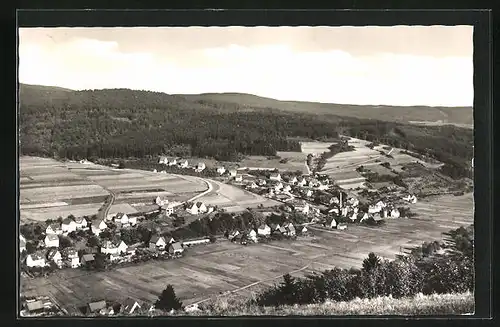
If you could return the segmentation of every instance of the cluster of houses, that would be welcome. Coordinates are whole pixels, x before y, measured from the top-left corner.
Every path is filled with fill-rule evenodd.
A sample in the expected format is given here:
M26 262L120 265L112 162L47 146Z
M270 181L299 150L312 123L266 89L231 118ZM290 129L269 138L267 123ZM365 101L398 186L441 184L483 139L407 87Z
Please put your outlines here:
M158 163L161 164L169 166L176 166L183 169L191 168L198 172L200 172L206 169L206 167L205 163L201 162L200 162L193 166L185 159L180 159L173 157L171 157L161 156ZM165 171L161 171L160 173L166 173ZM158 172L155 169L154 172Z
M185 210L191 214L193 215L197 215L206 213L210 213L215 211L215 207L213 206L208 205L208 206L203 203L198 201L199 202L186 203L185 206Z
M22 303L20 313L21 316L24 317L30 316L31 317L40 316L44 316L48 314L59 314L63 313L61 309L56 306L48 296L37 296L37 297L25 299Z
M263 224L254 229L247 231L240 232L238 229L228 234L228 239L233 242L238 242L242 244L246 244L248 240L249 241L256 243L258 242L259 238L267 238L271 236L277 234L283 236L292 237L296 236L297 231L293 223L289 222L290 223L284 223L282 227L280 224ZM307 227L303 226L299 231L304 234L308 232Z
M60 268L66 267L71 268L76 268L95 260L95 254L99 252L108 255L111 262L124 262L131 261L132 257L136 254L136 250L141 247L141 243L130 246L120 239L110 240L105 241L99 248L89 249L92 251L84 251L89 253L83 253L79 254L75 248L69 247L59 250L58 235L49 234L47 237L54 237L55 242L49 245L43 250L39 250L34 253L27 255L25 264L29 267L45 267L49 265L53 262ZM150 240L148 249L163 253L167 252L176 256L182 254L184 250L184 246L189 246L195 244L208 242L208 240L200 240L188 241L183 243L177 242L172 238L167 241L163 236L153 235ZM25 243L26 239L20 234L20 241Z

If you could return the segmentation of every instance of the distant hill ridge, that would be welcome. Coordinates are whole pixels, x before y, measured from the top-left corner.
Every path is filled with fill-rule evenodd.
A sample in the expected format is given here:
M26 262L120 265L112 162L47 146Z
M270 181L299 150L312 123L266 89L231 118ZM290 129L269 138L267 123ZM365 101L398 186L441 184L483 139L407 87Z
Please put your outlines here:
M238 93L205 93L193 95L187 94L168 94L160 92L134 90L126 89L108 89L75 91L66 88L24 84L20 84L20 101L24 104L42 104L47 101L51 103L58 102L69 104L76 102L91 102L97 105L105 105L109 102L118 103L130 103L135 101L152 106L168 103L171 107L210 110L221 110L230 112L247 111L277 110L292 113L327 114L364 119L374 119L386 121L409 122L431 122L440 121L452 124L460 124L473 125L473 107L441 107L419 106L358 105L321 103L297 101L283 101L250 94Z

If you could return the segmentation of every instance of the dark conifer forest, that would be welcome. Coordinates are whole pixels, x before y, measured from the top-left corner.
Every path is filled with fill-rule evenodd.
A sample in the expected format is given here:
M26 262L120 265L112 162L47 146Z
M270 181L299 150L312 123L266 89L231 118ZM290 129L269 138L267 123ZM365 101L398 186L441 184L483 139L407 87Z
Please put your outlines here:
M31 155L73 159L88 158L141 158L163 154L212 158L223 161L237 161L244 155L275 155L277 151L301 151L297 138L316 140L333 139L343 134L410 150L427 155L444 162L443 172L453 177L470 176L470 164L472 156L473 130L452 126L419 126L402 123L306 112L289 111L268 107L260 107L220 101L194 99L178 95L168 95L163 93L122 89L75 91L55 88L21 85L19 120L21 155Z

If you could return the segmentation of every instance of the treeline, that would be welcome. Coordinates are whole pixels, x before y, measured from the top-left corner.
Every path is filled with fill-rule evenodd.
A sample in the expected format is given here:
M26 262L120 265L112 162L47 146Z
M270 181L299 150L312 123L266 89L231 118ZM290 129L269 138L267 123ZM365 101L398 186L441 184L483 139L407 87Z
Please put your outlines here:
M470 130L449 126L416 126L397 123L324 115L280 112L271 108L253 108L237 104L190 101L181 96L171 96L154 92L123 90L101 90L97 91L62 92L51 94L31 92L21 92L19 121L20 125L21 154L77 159L94 157L105 158L122 158L152 156L179 151L185 156L208 157L223 161L233 161L241 159L242 155L276 155L276 151L301 151L297 137L316 140L339 138L339 133L410 150L429 155L447 164L446 171L453 176L468 176L472 150L473 136Z
M285 274L283 282L259 294L254 302L261 306L272 306L302 304L321 303L328 299L334 301L347 301L357 298L371 298L379 296L391 296L397 298L413 296L419 293L432 294L461 293L474 290L473 233L468 229L462 228L457 236L452 236L454 243L460 238L464 244L454 247L457 251L453 254L436 255L436 248L440 248L435 243L425 244L420 251L415 251L409 256L401 256L392 261L382 260L372 253L364 260L362 269L335 269L326 271L320 274L309 275L305 278L295 278Z

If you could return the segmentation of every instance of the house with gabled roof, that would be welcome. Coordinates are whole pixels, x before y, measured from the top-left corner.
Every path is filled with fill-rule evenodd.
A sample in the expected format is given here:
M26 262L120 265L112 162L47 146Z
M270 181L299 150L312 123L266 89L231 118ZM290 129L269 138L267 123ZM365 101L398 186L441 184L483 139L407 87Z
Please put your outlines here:
M340 223L337 225L337 229L339 230L343 230L347 229L348 226L347 223Z
M122 226L126 226L129 225L129 219L127 214L122 212L118 213L117 213L114 219L114 220L116 223L120 223Z
M301 179L297 181L297 185L299 186L303 186L302 187L306 185L307 185L307 180L305 178L301 178Z
M59 247L59 238L57 235L53 234L47 234L44 240L45 246L48 248L54 247L57 248Z
M28 302L26 304L26 308L29 313L30 311L30 314L40 313L44 311L45 307L45 306L42 300L38 300L34 301Z
M291 222L285 225L286 231L286 235L291 236L295 236L296 234L296 230L293 224Z
M24 251L26 251L26 240L23 238L21 238L19 242L19 252L22 253Z
M26 265L29 267L42 267L46 266L46 263L44 254L40 251L33 253L28 255L26 258Z
M153 235L150 240L149 243L150 250L151 249L157 249L164 250L167 244L164 237L162 236L157 235Z
M124 313L129 314L133 314L135 310L140 309L141 307L141 305L135 300L131 298L129 298L124 301L121 304L120 310Z
M65 261L66 265L72 268L76 268L80 266L80 259L78 255L78 251L74 248L66 248L62 250L62 257Z
M189 163L188 160L181 160L179 163L179 168L187 168L189 167Z
M241 233L237 230L232 232L231 232L228 237L229 240L233 240L234 238L240 234Z
M236 175L234 179L236 182L242 182L243 180L243 176L241 175Z
M294 185L299 182L298 181L298 180L296 176L293 176L293 177L289 179L289 183L293 185Z
M219 175L223 175L226 171L226 168L222 166L218 166L216 169L216 170Z
M170 254L175 255L181 255L184 251L184 250L180 242L173 242L175 243L170 243L168 250Z
M336 222L335 218L331 218L327 220L327 223L328 227L333 228L337 228L337 220Z
M52 223L47 226L45 231L47 235L48 234L56 234L58 235L63 233L62 229L61 228L61 224L60 224L56 222L54 223Z
M271 228L267 224L263 224L259 226L257 230L257 234L263 236L269 236L271 233Z
M72 232L77 230L77 225L75 221L73 219L69 218L65 218L62 222L61 226L62 232L67 234Z
M285 185L283 188L283 192L290 192L291 190L292 189L290 185Z
M273 173L271 174L269 179L273 181L281 181L281 175L278 173Z
M52 249L48 251L47 256L47 260L49 261L53 261L59 268L62 267L63 262L61 252L56 249Z
M237 173L237 170L235 169L229 169L229 170L228 172L230 177L236 177Z
M248 234L249 240L250 238L253 242L257 242L257 233L253 228Z
M258 185L261 186L265 186L267 183L267 181L263 179L259 179L258 181Z
M168 166L175 166L177 163L177 159L174 157L167 157L168 162Z
M207 212L207 207L201 202L198 202L188 205L187 211L194 215L201 214Z
M88 303L87 308L88 312L91 313L98 313L103 314L105 310L107 307L106 301L104 300L100 300L102 301L97 301Z
M83 217L76 217L74 221L75 221L76 227L76 229L84 230L88 228L88 224L87 220Z
M394 208L390 211L390 217L393 218L399 218L400 216L400 211L398 209Z
M81 260L81 264L83 265L94 262L95 260L95 255L91 253L87 253L87 254L82 255Z
M168 164L168 160L166 156L160 156L158 163L161 164L166 164L164 165Z
M199 162L196 167L196 169L199 173L200 172L206 169L206 166L204 162Z
M280 182L278 183L274 186L274 189L276 192L281 190L283 188L283 184Z

